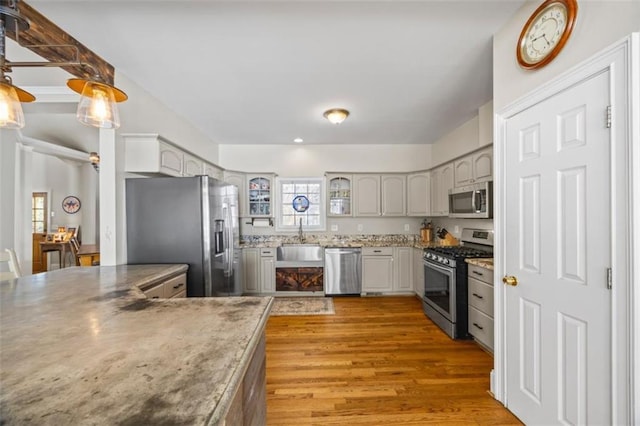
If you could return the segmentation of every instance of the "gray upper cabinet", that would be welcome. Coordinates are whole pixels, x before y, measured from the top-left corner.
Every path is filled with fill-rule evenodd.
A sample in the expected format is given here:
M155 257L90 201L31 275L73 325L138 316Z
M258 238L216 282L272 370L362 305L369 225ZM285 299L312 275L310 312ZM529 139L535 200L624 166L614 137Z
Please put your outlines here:
M383 216L406 216L406 175L381 175L381 183L382 193L381 191L382 208L381 212Z
M184 153L183 156L183 170L182 172L183 176L195 176L203 174L203 161L197 157Z
M225 182L235 185L238 189L239 217L247 217L246 206L246 176L244 173L231 171L224 171L223 176Z
M223 171L223 170L216 166L212 164L205 162L203 164L202 174L205 175L221 180L224 180Z
M273 216L273 205L272 201L274 193L275 175L268 173L263 174L246 174L246 209L249 216L254 217L269 217Z
M353 176L349 174L326 174L328 192L327 201L327 216L342 217L346 217L353 216L352 202L353 188Z
M358 217L375 216L406 216L406 176L403 174L385 174L381 175L373 174L353 174L354 189L353 202L354 215Z
M453 163L448 163L431 171L431 216L448 216L449 210L449 202L448 200L449 190L454 187L454 167Z
M430 172L422 172L418 173L410 174L407 177L407 216L414 216L423 217L431 215L431 177Z
M493 167L492 146L481 150L459 159L454 162L455 187L460 187L472 184L491 180Z
M381 216L380 189L380 175L366 174L354 175L354 187L355 191L354 198L354 210L355 216Z

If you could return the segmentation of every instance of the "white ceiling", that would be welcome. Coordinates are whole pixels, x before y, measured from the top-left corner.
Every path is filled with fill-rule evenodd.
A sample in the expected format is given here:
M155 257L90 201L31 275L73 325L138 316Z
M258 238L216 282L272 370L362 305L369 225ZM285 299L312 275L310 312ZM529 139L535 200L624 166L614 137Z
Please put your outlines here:
M522 4L524 0L480 1L257 1L187 1L48 0L28 2L34 7L179 114L187 118L215 142L222 144L292 144L294 138L301 137L309 144L414 144L431 143L477 114L477 109L492 98L492 36ZM340 126L331 125L322 116L323 111L332 107L342 107L351 111L351 116ZM20 85L18 69L13 81Z

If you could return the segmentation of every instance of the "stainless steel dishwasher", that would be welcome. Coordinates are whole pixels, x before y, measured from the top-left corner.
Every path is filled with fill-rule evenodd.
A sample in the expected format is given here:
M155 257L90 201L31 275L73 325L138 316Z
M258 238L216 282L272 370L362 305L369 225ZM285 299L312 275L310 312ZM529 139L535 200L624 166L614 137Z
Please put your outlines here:
M360 295L362 284L362 277L361 248L325 248L324 286L325 295Z

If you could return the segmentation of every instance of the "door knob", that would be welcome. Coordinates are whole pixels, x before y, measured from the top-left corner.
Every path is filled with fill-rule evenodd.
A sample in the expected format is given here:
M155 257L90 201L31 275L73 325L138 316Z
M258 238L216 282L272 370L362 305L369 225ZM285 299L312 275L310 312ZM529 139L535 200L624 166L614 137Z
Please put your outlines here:
M516 286L518 285L518 281L516 277L514 276L504 276L502 280L504 284L512 286Z

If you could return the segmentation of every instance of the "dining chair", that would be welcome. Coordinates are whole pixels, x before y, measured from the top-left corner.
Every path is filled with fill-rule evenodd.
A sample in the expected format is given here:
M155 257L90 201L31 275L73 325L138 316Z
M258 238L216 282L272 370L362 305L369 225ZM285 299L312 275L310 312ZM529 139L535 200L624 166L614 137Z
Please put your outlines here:
M22 276L22 272L14 250L12 249L6 249L0 253L0 280L10 279L14 278L18 278Z
M70 239L70 245L72 254L74 261L75 266L80 266L80 262L78 254L80 246L80 245L78 241L75 236Z

